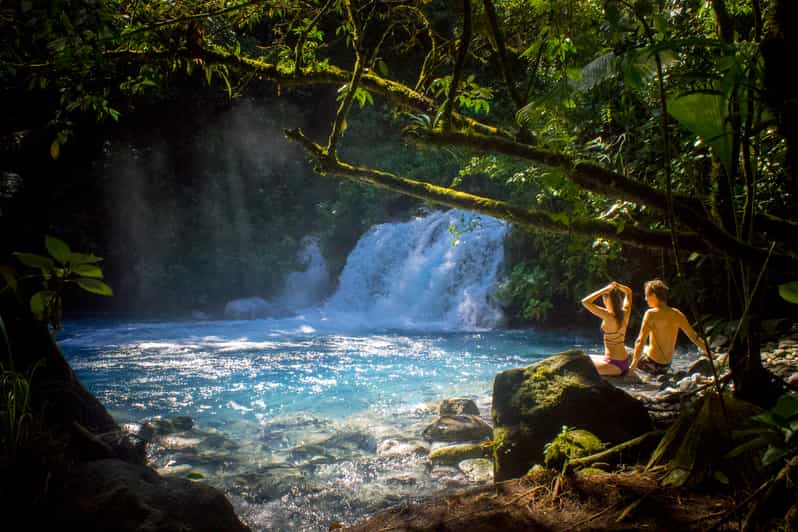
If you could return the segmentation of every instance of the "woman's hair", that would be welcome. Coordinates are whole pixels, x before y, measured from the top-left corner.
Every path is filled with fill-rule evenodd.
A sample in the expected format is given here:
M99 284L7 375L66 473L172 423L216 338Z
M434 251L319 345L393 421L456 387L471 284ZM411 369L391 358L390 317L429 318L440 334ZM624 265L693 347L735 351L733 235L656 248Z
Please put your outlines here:
M617 288L613 288L609 293L609 297L611 302L612 308L617 324L619 327L622 325L624 317L623 303L624 299L624 295L622 291Z

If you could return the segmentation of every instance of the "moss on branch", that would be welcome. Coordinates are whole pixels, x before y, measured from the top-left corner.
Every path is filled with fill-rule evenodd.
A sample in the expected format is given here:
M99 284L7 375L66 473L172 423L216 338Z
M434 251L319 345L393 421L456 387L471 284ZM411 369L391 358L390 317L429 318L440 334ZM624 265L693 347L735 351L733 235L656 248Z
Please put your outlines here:
M278 65L241 55L237 55L217 47L206 47L197 53L206 61L224 64L257 73L263 78L270 79L283 86L302 86L327 84L334 85L341 85L351 82L352 72L333 66L327 66L322 69L309 66L299 72L282 70ZM368 71L360 77L360 86L372 93L386 97L394 105L411 109L434 117L437 112L438 103L405 85L385 78ZM465 127L483 134L506 138L514 138L511 133L498 127L483 123L452 111L452 124L457 127Z
M641 247L670 248L670 232L654 231L627 225L622 230L615 224L598 220L575 220L565 223L548 211L522 208L503 201L467 193L407 178L379 170L355 166L341 161L327 153L325 149L308 138L299 129L285 130L286 136L300 144L318 164L317 171L322 174L334 175L453 208L463 209L491 216L533 230L564 234L576 234L594 237L601 237ZM703 240L693 233L680 233L685 249L706 253L711 250Z

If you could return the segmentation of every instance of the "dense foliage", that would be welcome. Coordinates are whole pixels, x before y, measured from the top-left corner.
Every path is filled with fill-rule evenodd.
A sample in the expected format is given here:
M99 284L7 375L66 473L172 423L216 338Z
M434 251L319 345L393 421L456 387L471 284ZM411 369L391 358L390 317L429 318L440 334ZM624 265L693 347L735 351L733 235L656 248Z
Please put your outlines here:
M7 105L7 144L25 145L33 130L45 137L51 159L59 159L77 134L93 122L115 122L157 102L180 100L202 80L215 98L236 98L269 88L298 102L326 102L326 108L312 118L306 105L298 110L305 120L278 115L257 137L271 136L279 123L294 126L285 134L312 159L315 171L448 206L467 208L506 219L521 229L547 233L529 238L529 255L518 256L502 292L527 319L544 319L554 305L573 298L595 282L628 270L626 261L645 255L634 272L670 276L694 320L722 310L740 321L733 350L737 375L761 374L755 330L769 299L778 313L777 286L790 295L796 271L795 227L796 143L791 87L781 73L797 43L786 21L795 8L785 1L554 0L464 1L453 7L435 2L272 1L170 3L111 1L95 4L78 0L53 3L26 1L2 11L1 29L10 36L0 52L5 93L29 105ZM265 192L247 188L248 212L257 230L242 240L253 242L257 257L240 251L240 227L219 233L217 223L198 224L198 234L221 242L218 267L194 268L203 260L178 242L192 242L174 229L157 234L166 241L138 247L140 254L158 256L137 281L157 292L184 283L175 295L197 288L188 271L228 272L234 292L269 288L289 264L301 209L279 208L297 199L267 177ZM360 223L388 217L393 209L384 203L375 213L372 192L349 193L343 188L340 199L315 204L325 223L311 229L353 239ZM168 204L159 205L155 226L179 228L205 209L200 205L181 212ZM227 137L191 141L224 161ZM146 168L152 183L168 191L178 184L156 168ZM221 184L211 163L207 181L234 196L235 183ZM252 175L262 179L275 165L256 161ZM246 260L257 278L254 285L235 266ZM314 197L308 173L293 183ZM196 304L219 297L200 289ZM280 168L278 181L288 182L293 170ZM400 139L423 149L420 156L400 144ZM257 139L249 146L260 154L268 152ZM139 220L142 213L129 211L122 217ZM442 157L425 150L443 147ZM278 216L261 217L278 207Z

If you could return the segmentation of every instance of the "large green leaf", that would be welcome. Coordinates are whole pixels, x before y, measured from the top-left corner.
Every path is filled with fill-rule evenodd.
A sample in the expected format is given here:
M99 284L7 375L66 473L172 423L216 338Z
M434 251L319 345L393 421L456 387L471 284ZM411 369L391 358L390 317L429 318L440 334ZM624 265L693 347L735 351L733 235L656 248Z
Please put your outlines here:
M669 97L667 106L668 111L680 124L699 137L707 144L711 146L714 153L724 166L727 172L731 175L732 161L732 144L731 131L727 125L728 112L727 107L727 98L719 93L696 92L677 97Z
M73 272L78 275L84 277L98 279L102 279L103 275L102 270L98 267L92 264L78 264L73 268Z
M69 258L69 262L74 265L81 264L90 264L100 262L104 259L90 254L75 253L71 253Z
M68 245L58 238L50 236L46 236L45 241L46 248L52 257L62 264L66 264L70 260L71 251Z
M82 278L76 280L77 284L82 288L87 291L95 294L109 296L113 295L112 289L106 284L101 281L94 279L88 279Z
M27 266L40 269L46 271L50 271L54 269L55 265L53 261L49 257L45 257L40 255L29 253L16 252L14 254L21 262Z
M794 281L787 283L778 286L779 293L783 299L794 304L798 304L798 281Z

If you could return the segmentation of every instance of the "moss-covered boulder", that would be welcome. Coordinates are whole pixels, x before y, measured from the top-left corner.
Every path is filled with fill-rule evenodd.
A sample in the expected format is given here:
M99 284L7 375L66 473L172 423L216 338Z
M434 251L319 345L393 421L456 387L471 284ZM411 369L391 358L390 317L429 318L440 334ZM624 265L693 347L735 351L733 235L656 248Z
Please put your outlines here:
M495 481L523 476L532 465L544 462L544 446L559 434L563 426L588 431L607 444L614 445L633 438L651 430L651 421L643 404L622 390L614 387L599 376L590 358L580 351L572 350L555 355L528 367L511 369L498 374L494 381L492 412L494 424L494 449Z
M464 460L482 458L490 455L490 449L478 443L466 443L446 446L433 450L428 457L431 462L450 465L456 464Z
M599 452L605 448L605 444L593 434L588 431L581 429L570 429L564 426L562 432L556 436L556 438L544 446L544 462L547 467L557 469L561 468L564 463L569 460L586 456Z

